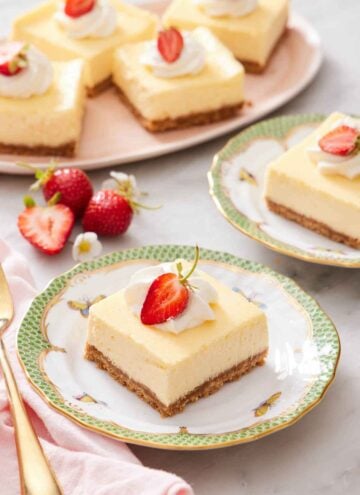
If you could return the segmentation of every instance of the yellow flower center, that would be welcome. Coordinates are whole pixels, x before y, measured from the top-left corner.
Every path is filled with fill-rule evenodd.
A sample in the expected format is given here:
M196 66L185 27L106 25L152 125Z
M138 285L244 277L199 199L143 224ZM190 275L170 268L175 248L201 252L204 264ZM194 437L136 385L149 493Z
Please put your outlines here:
M91 243L87 240L82 240L79 245L78 248L79 252L82 253L88 253L91 249Z

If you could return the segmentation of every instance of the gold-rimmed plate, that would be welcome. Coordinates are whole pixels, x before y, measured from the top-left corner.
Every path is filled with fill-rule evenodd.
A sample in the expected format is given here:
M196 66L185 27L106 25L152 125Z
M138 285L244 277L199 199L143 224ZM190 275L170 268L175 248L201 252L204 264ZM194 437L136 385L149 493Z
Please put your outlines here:
M291 425L319 403L334 378L340 353L340 342L334 325L313 299L291 280L262 265L221 252L201 249L200 267L260 306L267 315L270 335L270 351L265 365L254 370L240 380L226 385L217 393L188 406L183 413L164 419L148 405L83 357L89 305L125 286L133 271L150 264L172 260L181 257L192 260L193 248L189 246L170 246L164 245L131 249L108 255L93 262L85 263L58 277L34 300L20 327L17 344L20 360L31 383L37 392L55 409L77 423L89 429L126 442L167 449L194 450L217 448L252 441Z
M208 175L211 196L219 210L230 223L244 234L273 250L296 258L315 263L353 268L360 268L360 250L355 249L333 241L269 211L263 198L264 180L267 165L291 147L301 141L323 121L325 116L317 114L278 117L263 121L248 128L232 138L215 157Z

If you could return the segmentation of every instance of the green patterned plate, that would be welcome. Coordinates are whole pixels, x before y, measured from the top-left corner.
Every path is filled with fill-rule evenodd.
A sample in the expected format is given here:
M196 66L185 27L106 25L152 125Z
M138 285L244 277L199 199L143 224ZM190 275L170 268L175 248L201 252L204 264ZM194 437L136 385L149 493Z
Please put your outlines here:
M266 364L233 383L225 385L220 391L187 407L183 413L164 419L153 409L83 357L89 306L95 301L114 292L124 286L133 272L141 267L182 257L191 260L193 256L193 246L150 246L122 251L105 256L95 261L81 264L52 281L44 291L35 298L23 320L18 335L18 352L27 377L37 392L56 410L86 428L126 442L161 448L190 450L218 448L254 440L291 425L319 403L334 378L340 351L339 339L334 325L313 299L289 279L257 263L241 259L226 253L201 249L200 268L216 277L234 290L242 293L266 312L269 327L270 349Z
M219 210L232 225L251 238L280 253L314 263L354 268L360 268L360 251L332 241L283 218L269 211L263 198L264 177L267 165L290 147L306 137L325 117L320 114L278 117L261 122L248 128L234 137L215 157L208 175L210 186L210 192Z

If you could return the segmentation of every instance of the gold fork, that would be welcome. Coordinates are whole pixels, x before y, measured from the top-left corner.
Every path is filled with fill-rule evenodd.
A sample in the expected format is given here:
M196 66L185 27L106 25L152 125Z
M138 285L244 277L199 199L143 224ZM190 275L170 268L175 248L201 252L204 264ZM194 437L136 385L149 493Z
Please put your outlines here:
M0 264L0 365L5 379L15 431L16 446L17 450L19 465L21 492L22 495L61 495L62 493L54 474L46 458L39 441L35 433L28 417L13 374L2 338L3 334L10 324L14 315L14 311L11 294L3 271Z

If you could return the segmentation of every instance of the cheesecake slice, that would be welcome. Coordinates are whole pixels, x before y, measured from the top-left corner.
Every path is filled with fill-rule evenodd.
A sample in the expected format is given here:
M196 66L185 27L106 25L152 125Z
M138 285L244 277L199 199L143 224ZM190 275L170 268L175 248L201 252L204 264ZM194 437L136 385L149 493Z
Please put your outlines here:
M206 28L199 28L190 33L178 33L174 35L174 45L180 36L183 40L183 47L176 60L167 62L158 51L159 40L126 45L115 52L113 72L113 80L121 98L133 112L143 126L149 131L156 132L182 128L194 125L208 124L236 115L244 103L244 69L227 48ZM173 47L170 41L169 51Z
M72 157L76 152L82 129L82 123L85 106L85 89L83 79L84 64L80 59L67 62L51 62L40 52L32 46L28 46L24 55L25 68L20 67L19 72L9 75L0 74L0 153L7 153ZM12 50L15 43L5 43L0 46L1 53ZM16 63L16 56L10 63Z
M204 272L197 271L194 286L201 288L208 283L207 293L213 291L217 293L216 302L211 303L208 309L207 321L181 331L177 321L181 316L166 323L167 327L145 325L134 312L124 289L93 305L90 309L85 357L94 362L120 383L136 394L164 416L171 416L182 411L187 404L216 392L227 382L234 381L256 366L264 363L268 350L268 334L265 314L256 306L239 293L233 291L217 280ZM190 302L188 311L184 317L189 325L190 313L198 314L198 309L194 313L195 303ZM134 285L133 294L142 296L142 286ZM193 293L189 297L195 297Z
M48 0L48 1L21 15L14 21L12 28L12 39L33 43L54 61L68 61L79 57L85 62L85 83L88 95L93 97L111 85L111 77L113 53L115 49L126 43L150 39L155 35L158 20L156 15L138 7L124 3L119 0L95 0L93 10L82 15L65 20L64 25L58 21L59 9L66 4L57 0ZM103 26L106 13L100 10L101 7L113 9L107 22L114 25L106 34L107 25ZM106 32L97 32L95 28L100 25ZM67 24L74 32L68 32L66 29ZM78 24L78 32L74 31ZM80 9L82 2L78 2ZM83 37L79 37L83 30ZM90 31L93 24L94 30Z
M271 55L286 29L288 14L289 0L262 0L247 2L247 4L254 4L254 8L242 15L218 14L219 8L226 7L231 11L236 8L236 0L202 0L173 0L164 14L163 19L164 26L173 26L183 30L192 30L199 26L207 27L224 44L245 67L247 72L260 73L266 68ZM216 10L212 15L211 10Z
M335 241L344 243L352 247L360 248L360 155L359 151L360 135L360 120L352 118L340 113L333 113L309 136L300 143L289 150L268 166L265 181L265 199L270 210L282 216Z

